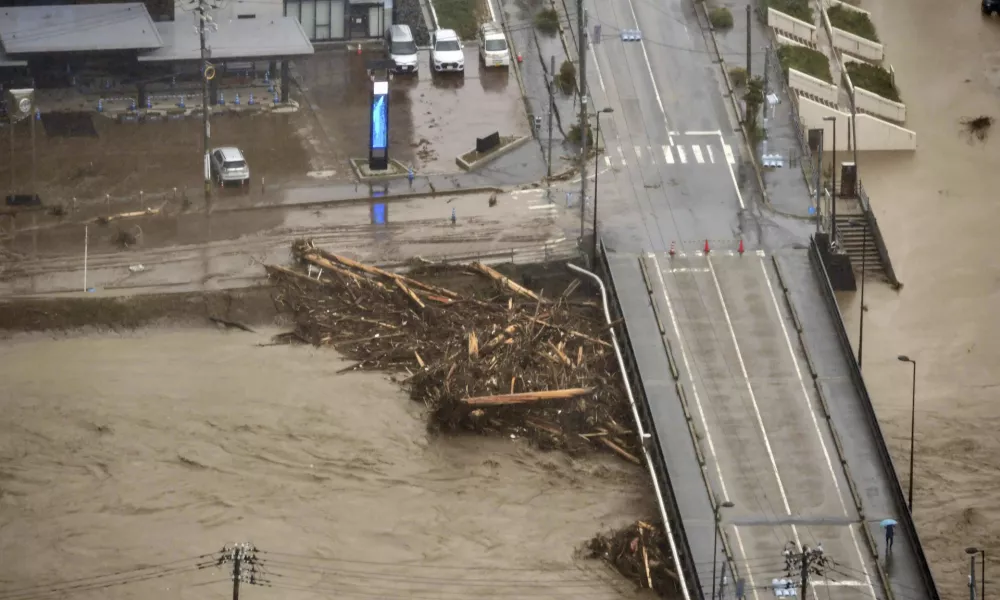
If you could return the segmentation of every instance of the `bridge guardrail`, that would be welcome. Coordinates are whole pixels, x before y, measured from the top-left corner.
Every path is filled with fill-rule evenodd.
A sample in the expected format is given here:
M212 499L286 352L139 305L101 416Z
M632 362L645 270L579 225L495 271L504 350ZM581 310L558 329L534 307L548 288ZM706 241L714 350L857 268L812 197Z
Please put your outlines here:
M599 273L607 286L611 313L621 334L619 342L626 361L633 390L639 406L644 428L655 439L659 439L650 411L647 397L635 360L633 347L618 299L617 290L612 276L605 246L601 240L598 265ZM672 484L666 468L665 458L662 453L662 449L658 443L651 445L650 450L659 480L663 482L663 493L669 512L668 517L677 535L679 544L683 550L682 561L686 571L683 575L687 579L692 598L706 600L698 574L697 566L693 559L687 534L683 526Z
M820 250L814 237L810 241L809 253L810 261L820 281L820 286L827 308L834 316L835 326L842 350L848 363L852 381L862 401L867 418L874 434L876 446L881 460L889 475L889 485L895 501L900 508L900 516L905 533L914 545L914 552L927 590L932 600L940 600L940 596L912 519L900 481L894 466L860 368L857 362Z

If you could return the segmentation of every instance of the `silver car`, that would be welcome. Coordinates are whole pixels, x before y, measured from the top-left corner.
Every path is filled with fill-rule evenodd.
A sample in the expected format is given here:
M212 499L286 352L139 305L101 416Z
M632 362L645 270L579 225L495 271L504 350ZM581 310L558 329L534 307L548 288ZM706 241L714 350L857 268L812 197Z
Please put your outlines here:
M237 181L244 185L249 182L250 175L248 165L240 150L234 147L223 147L215 149L210 152L212 176L223 184Z

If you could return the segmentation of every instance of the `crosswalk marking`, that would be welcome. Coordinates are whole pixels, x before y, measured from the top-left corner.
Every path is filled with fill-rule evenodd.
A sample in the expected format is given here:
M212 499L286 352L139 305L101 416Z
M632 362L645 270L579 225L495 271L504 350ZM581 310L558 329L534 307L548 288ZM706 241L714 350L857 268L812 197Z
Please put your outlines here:
M621 146L618 146L617 149L620 156L621 162L623 166L627 165L627 163L623 150Z
M634 149L637 159L641 160L642 156L641 150L640 146L635 146Z
M714 164L715 163L713 151L711 146L709 145L710 146L706 146L709 162L713 163Z
M664 144L662 147L665 159L668 164L674 164L674 158L673 153L670 146Z
M705 162L703 156L701 149L699 145L692 145L692 149L697 163L701 164Z
M686 153L683 146L677 146L678 153L679 155L680 161L683 165L687 163L687 158Z
M607 167L611 167L612 166L612 162L610 156L605 155L604 158L605 163Z
M731 146L727 144L723 144L723 149L727 162L731 165L735 165L736 163L734 155Z

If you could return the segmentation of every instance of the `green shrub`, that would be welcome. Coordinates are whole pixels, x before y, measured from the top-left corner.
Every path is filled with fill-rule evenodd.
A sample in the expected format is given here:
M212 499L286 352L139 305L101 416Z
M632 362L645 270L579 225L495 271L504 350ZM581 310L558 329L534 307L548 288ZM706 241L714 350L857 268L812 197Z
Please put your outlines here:
M778 58L783 71L787 79L789 67L796 70L831 84L833 83L828 57L822 52L803 46L787 45L779 47Z
M732 28L734 24L733 16L730 10L726 7L716 7L711 9L708 15L709 21L715 29L723 30L727 30Z
M735 88L741 88L747 83L747 73L744 67L733 67L728 70L730 81Z
M814 24L814 14L811 6L808 0L766 0L766 7L773 9L810 24Z
M867 14L837 5L827 10L827 14L829 18L831 26L851 33L868 40L879 43L879 39L874 25Z
M441 28L454 29L462 40L472 40L476 38L479 26L488 14L485 3L471 0L435 0L434 4Z
M748 132L756 131L758 127L758 119L761 107L764 101L764 88L763 79L758 76L753 78L748 82L744 97L746 111L744 123L747 128Z
M559 29L559 15L555 9L548 8L540 11L535 18L535 25L538 30L548 35L553 35L557 33Z
M575 91L576 83L576 69L574 64L569 60L564 60L556 77L556 84L563 93L567 94L571 94Z
M579 124L573 124L570 128L567 134L567 140L573 144L580 145L582 140L581 135L581 129ZM586 128L587 134L587 146L592 149L594 146L593 128L588 124Z
M891 74L883 68L866 63L852 62L846 64L847 71L853 85L893 101L900 102L900 97L898 91L893 83Z

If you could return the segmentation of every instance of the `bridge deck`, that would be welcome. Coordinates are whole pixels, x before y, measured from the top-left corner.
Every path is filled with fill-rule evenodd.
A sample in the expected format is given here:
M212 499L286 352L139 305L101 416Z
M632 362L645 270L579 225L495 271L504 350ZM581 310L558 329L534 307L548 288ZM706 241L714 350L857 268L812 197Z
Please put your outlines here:
M896 516L882 467L850 379L846 376L838 339L826 309L805 251L781 258L782 276L794 278L792 297L798 318L805 318L803 335L810 357L822 357L820 383L831 406L829 423L818 394L774 264L764 255L726 256L610 255L608 259L647 398L704 596L711 597L713 544L712 509L707 497L706 480L719 501L730 500L735 506L722 509L721 522L749 598L771 597L771 580L787 576L782 552L788 542L811 547L821 543L830 562L810 587L822 598L886 598L876 556L867 542L865 528L881 543L878 521ZM909 545L897 536L891 579L900 597L921 597L922 582ZM686 394L684 401L696 435L692 438L659 332L658 318L669 341ZM844 469L831 426L852 428L843 441L858 448L845 451L849 471ZM847 476L864 488L864 518L859 514ZM639 261L644 263L651 293L643 279ZM859 462L860 482L854 472L854 462ZM733 597L730 577L726 597ZM698 454L704 457L704 469L699 467Z

